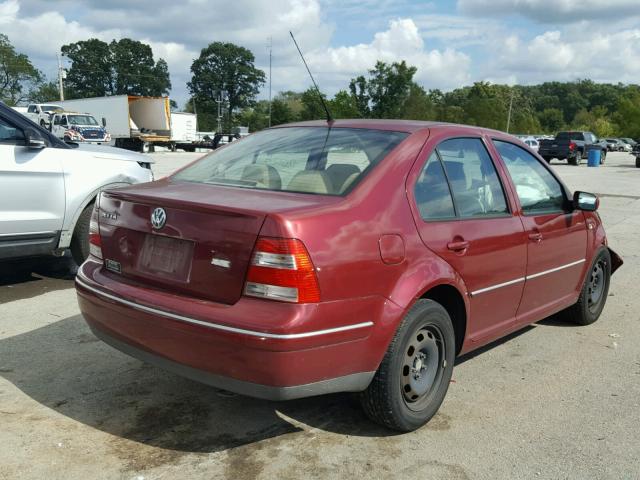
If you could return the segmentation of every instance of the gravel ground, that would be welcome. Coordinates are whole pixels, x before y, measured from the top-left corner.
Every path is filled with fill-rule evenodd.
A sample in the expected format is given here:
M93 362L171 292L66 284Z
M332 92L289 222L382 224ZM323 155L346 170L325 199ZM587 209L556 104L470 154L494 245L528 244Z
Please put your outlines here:
M613 277L608 304L600 320L590 327L575 327L550 318L458 360L447 398L438 414L424 429L399 436L370 424L349 395L337 395L280 403L267 402L228 394L167 373L127 357L96 340L80 317L72 284L75 267L69 258L0 263L0 479L131 479L184 478L273 479L365 477L370 478L488 479L503 478L580 479L640 479L640 256L640 169L634 169L632 155L615 153L601 169L553 164L571 188L597 192L601 195L601 213L613 248L625 259L626 265ZM154 169L158 178L196 158L199 154L156 154Z

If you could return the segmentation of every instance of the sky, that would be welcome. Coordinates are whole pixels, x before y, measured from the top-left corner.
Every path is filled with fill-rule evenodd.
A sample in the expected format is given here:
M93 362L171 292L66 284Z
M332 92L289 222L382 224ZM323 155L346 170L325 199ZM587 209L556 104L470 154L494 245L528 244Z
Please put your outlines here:
M322 91L331 95L347 87L350 79L371 69L377 60L390 62L404 60L418 68L415 79L426 88L449 90L479 81L513 84L533 84L551 80L566 81L588 78L598 82L640 83L640 0L453 0L445 1L395 0L187 0L0 0L0 32L6 34L17 50L28 55L36 67L53 80L56 74L56 56L62 45L94 37L107 41L126 37L149 43L156 57L168 61L173 88L170 95L182 107L189 97L186 84L190 79L190 66L202 48L214 41L232 42L250 49L256 57L256 66L269 73L269 42L272 46L272 92L309 88L310 81L289 36L289 30L293 32ZM260 98L268 97L268 83L262 87Z

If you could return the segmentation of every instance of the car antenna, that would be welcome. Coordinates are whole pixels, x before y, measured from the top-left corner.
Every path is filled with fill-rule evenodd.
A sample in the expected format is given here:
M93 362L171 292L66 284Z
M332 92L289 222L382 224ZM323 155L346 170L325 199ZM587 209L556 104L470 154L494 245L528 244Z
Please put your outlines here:
M333 119L326 103L311 72L303 55L292 32L290 31L290 35L300 55L308 73L318 94L321 103L325 111L328 123L332 123Z

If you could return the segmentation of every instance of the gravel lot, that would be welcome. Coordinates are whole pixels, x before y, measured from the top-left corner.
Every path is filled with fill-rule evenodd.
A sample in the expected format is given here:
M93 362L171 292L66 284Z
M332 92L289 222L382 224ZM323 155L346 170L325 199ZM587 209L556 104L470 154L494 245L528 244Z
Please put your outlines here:
M371 478L484 479L504 478L581 479L587 478L640 479L640 256L640 172L630 154L611 153L602 168L574 167L553 163L570 187L601 194L601 213L613 248L626 260L622 269L613 277L608 303L600 320L590 327L575 327L551 318L459 360L447 398L438 414L424 429L399 436L370 424L348 394L279 403L232 396L140 363L97 341L80 318L72 283L75 267L69 258L0 263L0 479L129 479L184 478L273 479L366 477ZM196 158L198 154L154 154L156 176L162 176Z

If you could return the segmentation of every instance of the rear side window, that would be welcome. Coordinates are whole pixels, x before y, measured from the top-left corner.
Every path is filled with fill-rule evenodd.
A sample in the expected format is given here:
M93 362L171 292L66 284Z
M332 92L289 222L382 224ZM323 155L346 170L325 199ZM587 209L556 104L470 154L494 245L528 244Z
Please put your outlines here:
M561 184L552 175L535 157L520 147L510 143L494 140L495 145L507 168L512 179L524 213L531 215L549 213L564 212L565 198Z
M419 177L415 187L415 195L416 201L421 217L425 220L440 220L455 217L455 211L448 183L441 163L437 154L434 152L425 165Z
M476 138L457 138L444 141L438 146L437 150L444 166L447 178L451 187L458 216L466 218L499 215L509 213L503 189L492 161L482 141Z
M173 180L224 185L246 188L316 194L344 195L367 175L369 171L407 137L408 133L363 129L312 127L292 127L271 129L251 135L210 154L173 176Z

